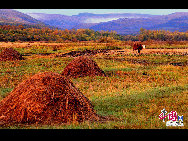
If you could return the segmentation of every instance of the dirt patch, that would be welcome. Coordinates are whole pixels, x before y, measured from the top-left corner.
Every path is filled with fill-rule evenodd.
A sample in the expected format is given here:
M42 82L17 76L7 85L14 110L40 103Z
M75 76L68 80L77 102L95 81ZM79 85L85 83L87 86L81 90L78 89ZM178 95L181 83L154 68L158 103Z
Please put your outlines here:
M12 92L0 102L0 122L4 124L19 123L25 123L29 124L38 123L64 123L78 121L76 122L81 122L86 120L95 121L99 121L105 118L97 115L94 110L92 105L89 99L82 94L73 84L70 80L59 74L50 72L46 72L44 73L40 73L35 75L19 84Z
M108 57L104 57L101 59L109 60L113 60L121 62L125 61L135 64L139 63L138 64L148 65L153 63L147 60L145 60L130 58L122 58Z
M170 63L170 65L179 66L188 66L188 61L184 62L176 62Z
M163 62L161 61L162 62L158 62L154 60L153 61L144 59L127 58L122 58L108 57L103 57L103 59L109 60L113 60L121 62L126 61L134 64L149 65L167 65L182 66L186 66L188 65L188 61L180 62L172 62L171 60Z
M3 50L0 54L0 61L17 60L23 60L23 58L21 54L17 51L12 48L7 48Z
M152 54L159 55L179 55L184 56L188 55L188 49L143 49L141 52L142 55L148 55ZM137 53L133 51L131 50L133 49L124 49L120 50L112 50L107 54L109 54L126 55L124 56L129 55L127 56L131 55L135 55L134 54L136 55Z
M68 57L66 56L71 57L76 57L85 55L89 56L98 54L99 53L106 53L111 49L106 49L92 50L87 50L87 49L83 51L73 51L66 53L58 55L55 56L58 57Z
M61 74L65 76L76 78L78 77L91 76L96 76L94 75L101 76L105 76L105 74L103 70L101 69L100 68L95 61L94 61L90 58L85 56L81 56L76 58L67 65Z

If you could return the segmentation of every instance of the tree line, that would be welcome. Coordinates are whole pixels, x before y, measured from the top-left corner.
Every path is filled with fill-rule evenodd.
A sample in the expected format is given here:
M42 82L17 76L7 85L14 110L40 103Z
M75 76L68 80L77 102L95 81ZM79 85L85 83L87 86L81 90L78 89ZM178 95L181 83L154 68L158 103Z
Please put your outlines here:
M146 41L150 40L161 41L188 41L188 29L186 32L182 32L176 31L172 32L167 30L147 30L143 28L141 28L139 34L135 35L136 36L130 35L124 36L124 40L129 41L127 40L138 41Z
M52 29L47 27L41 28L34 28L32 27L26 28L22 25L14 26L16 25L0 25L0 41L12 41L10 42L19 41L54 41L58 42L69 41L77 42L75 41L91 41L108 42L114 40L121 40L122 36L113 31L96 31L89 29L73 29L69 30L67 29L63 30L57 29Z
M86 41L107 42L111 42L116 40L127 41L131 40L132 41L146 41L150 40L169 41L187 41L188 39L188 31L186 32L182 32L176 31L172 32L163 30L148 30L141 28L139 34L135 35L120 35L116 33L118 32L112 31L96 31L89 29L75 29L67 30L69 29L62 30L58 29L54 29L46 27L40 28L30 27L26 27L22 25L0 25L0 41L8 41L12 42L17 41L52 41L59 42L70 41L74 42L81 41Z

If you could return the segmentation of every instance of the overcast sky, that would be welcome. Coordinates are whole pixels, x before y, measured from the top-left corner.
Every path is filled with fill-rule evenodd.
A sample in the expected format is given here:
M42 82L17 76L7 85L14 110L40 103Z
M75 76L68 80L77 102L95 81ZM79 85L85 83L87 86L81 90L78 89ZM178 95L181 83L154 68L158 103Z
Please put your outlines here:
M135 13L146 14L161 15L165 15L177 12L188 12L188 9L14 9L16 10L25 13L39 13L56 14L69 15L69 16L73 15L77 15L77 14L86 12L91 13L98 14L115 13Z

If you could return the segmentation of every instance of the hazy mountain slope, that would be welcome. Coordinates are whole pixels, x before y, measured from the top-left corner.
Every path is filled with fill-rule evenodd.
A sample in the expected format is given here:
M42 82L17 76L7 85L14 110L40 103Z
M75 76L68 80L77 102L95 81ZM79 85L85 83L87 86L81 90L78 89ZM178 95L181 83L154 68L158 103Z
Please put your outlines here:
M29 13L27 14L31 16L34 18L52 26L53 26L64 29L69 29L76 28L74 29L83 28L89 28L97 24L102 22L106 22L119 19L122 18L139 18L143 17L147 18L152 16L153 15L143 14L137 14L127 13L123 13L101 14L85 13L81 13L77 15L68 16L59 14L53 14L35 13Z
M69 16L58 14L52 14L36 13L29 13L27 14L38 20L42 21L42 22L51 26L52 26L64 29L70 29L74 26L79 23L79 20L78 20L74 18L72 18Z
M177 30L182 31L187 31L188 29L188 25L187 27L188 21L188 13L184 13L180 12L182 13L175 13L163 16L156 16L145 18L128 18L120 19L113 21L100 23L91 27L90 28L94 30L114 30L118 32L120 34L134 34L138 33L141 27L152 30L161 29L173 31Z
M156 25L152 27L150 27L150 29L155 30L163 29L166 30L175 31L177 30L181 32L184 32L188 30L188 16L180 16L182 17L172 19L164 23Z
M113 21L100 23L94 26L90 27L91 29L96 30L105 30L105 31L107 30L112 31L110 30L115 30L117 33L122 34L130 34L137 33L140 29L141 27L145 28L149 26L153 26L153 21L152 21L149 19L144 18L132 19L124 18L126 19L121 19Z
M26 14L19 12L15 10L9 9L0 9L0 23L2 24L6 24L4 23L9 24L10 22L10 24L14 23L15 24L28 24L33 25L37 24L44 25L42 22Z

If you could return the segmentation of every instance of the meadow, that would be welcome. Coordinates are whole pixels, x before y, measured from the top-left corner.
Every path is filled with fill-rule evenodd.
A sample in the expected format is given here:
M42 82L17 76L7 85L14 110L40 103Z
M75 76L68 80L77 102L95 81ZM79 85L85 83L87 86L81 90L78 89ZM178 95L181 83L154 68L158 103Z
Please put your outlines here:
M171 128L180 129L187 129L188 115L187 109L188 103L188 61L187 57L188 49L188 43L184 41L184 42L177 44L168 44L164 42L160 43L146 43L146 49L141 52L143 54L139 55L132 51L130 42L117 41L112 43L79 42L59 43L37 42L0 42L0 51L7 47L12 47L21 53L25 59L25 60L0 62L0 101L4 98L21 82L37 73L50 71L53 72L61 73L69 62L75 58L71 56L59 57L57 56L72 51L96 50L101 48L108 51L95 54L90 56L107 75L106 77L97 76L93 77L85 77L73 79L72 80L74 84L85 96L89 98L94 106L95 111L100 115L110 117L114 120L110 120L103 122L92 122L86 121L82 123L70 123L54 125L23 125L23 124L7 127L0 127L1 128L10 128L16 129L20 128L33 129L95 129L167 129ZM167 112L176 111L179 115L183 115L184 127L166 127L166 124L159 119L159 115L164 107Z

